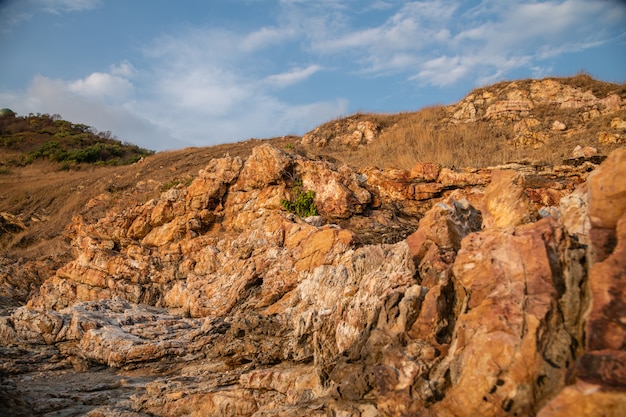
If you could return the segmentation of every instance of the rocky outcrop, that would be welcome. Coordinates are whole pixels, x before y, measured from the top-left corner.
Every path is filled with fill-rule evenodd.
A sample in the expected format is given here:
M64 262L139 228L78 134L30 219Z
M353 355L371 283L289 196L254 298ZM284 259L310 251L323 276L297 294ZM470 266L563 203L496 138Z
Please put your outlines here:
M624 410L622 312L624 216L623 197L624 151L612 154L585 182L594 165L547 167L513 164L480 170L455 170L422 162L409 171L365 168L358 172L320 160L311 160L262 144L245 160L229 156L212 160L188 186L180 184L141 205L112 207L97 222L76 216L69 233L76 256L50 276L26 305L0 318L3 388L0 398L16 410L32 408L39 414L55 411L105 416L219 416L230 415L267 416L334 415L357 416L459 416L552 415L586 409L592 400L612 410ZM292 199L292 184L297 181L313 192L321 218L303 219L284 211L280 201ZM73 394L44 384L45 377L54 380L63 372L67 381L81 381ZM94 380L102 374L101 388L84 389L85 370ZM371 239L379 231L395 230L390 240Z
M586 323L586 352L579 358L575 368L575 383L565 389L545 407L540 416L562 416L566 415L595 416L602 409L602 415L613 416L622 416L626 407L626 399L623 391L626 386L626 330L623 325L626 318L626 297L623 290L626 280L626 186L622 180L626 174L626 150L622 149L611 154L604 163L589 180L589 217L591 225L591 266L589 270L589 288L591 299L591 306Z
M4 235L15 234L26 230L26 227L22 221L16 216L9 213L0 212L0 237L3 237Z
M313 145L317 147L325 147L331 144L347 146L353 148L371 143L374 141L381 131L381 126L370 120L364 120L360 117L355 117L340 121L335 122L330 126L321 126L306 134L302 138L301 142L306 145Z
M530 80L523 82L508 82L499 84L488 89L480 89L466 97L460 102L450 108L451 119L460 122L470 122L480 119L521 121L526 125L518 130L525 130L537 124L532 115L534 109L539 106L555 106L562 109L585 109L581 116L585 121L603 114L611 114L621 109L624 104L623 98L616 92L604 96L598 97L589 90L578 88L558 81L554 79L544 79L542 80ZM558 120L550 120L551 126L560 131L568 129L565 123Z
M538 149L560 137L571 137L585 131L586 127L591 120L606 117L611 121L606 130L590 133L597 136L597 142L603 145L619 144L624 142L623 133L620 129L620 117L613 117L622 114L626 106L626 98L621 90L595 93L588 87L578 87L560 79L547 79L504 82L488 88L475 90L458 103L448 107L448 123L470 123L481 121L492 123L501 126L512 125L513 135L508 142L514 146ZM584 81L585 75L577 76ZM561 118L568 118L566 122Z

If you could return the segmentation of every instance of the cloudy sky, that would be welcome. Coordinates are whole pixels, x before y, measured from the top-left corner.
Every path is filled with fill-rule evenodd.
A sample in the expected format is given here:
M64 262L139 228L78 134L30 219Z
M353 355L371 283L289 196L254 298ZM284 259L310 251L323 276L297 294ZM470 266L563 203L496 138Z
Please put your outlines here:
M448 104L458 101L474 87L519 78L574 75L582 70L602 80L618 83L626 82L626 0L477 1L447 0L406 1L390 0L130 0L0 0L0 107L9 107L20 115L31 113L60 114L64 119L112 132L119 138L157 151L292 134L301 134L328 120L358 112L394 112L415 110L433 104Z

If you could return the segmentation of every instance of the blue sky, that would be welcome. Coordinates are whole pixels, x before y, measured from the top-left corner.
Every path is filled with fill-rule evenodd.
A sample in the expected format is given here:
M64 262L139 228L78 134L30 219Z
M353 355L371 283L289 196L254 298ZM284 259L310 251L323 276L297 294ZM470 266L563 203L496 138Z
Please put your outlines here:
M451 104L461 99L474 87L520 78L573 75L583 70L600 79L617 83L626 82L626 2L617 0L481 1L441 0L412 1L378 0L137 0L0 0L0 107L9 107L21 115L32 113L60 114L64 119L111 131L121 140L159 151L307 132L323 122L360 111L390 113L416 110L432 104Z

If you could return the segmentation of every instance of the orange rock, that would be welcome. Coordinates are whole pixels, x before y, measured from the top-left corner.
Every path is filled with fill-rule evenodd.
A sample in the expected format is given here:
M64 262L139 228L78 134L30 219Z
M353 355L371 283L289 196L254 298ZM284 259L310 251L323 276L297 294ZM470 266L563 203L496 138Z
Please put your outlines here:
M491 173L482 171L475 172L457 171L443 167L440 171L437 181L439 183L445 187L457 188L478 185L484 185L490 182L491 177Z
M262 188L271 185L275 185L283 181L292 162L292 158L284 152L267 144L264 144L254 148L251 155L245 162L237 180L233 187L234 190L248 191L253 189Z
M335 255L339 252L345 250L352 242L353 238L353 234L347 230L339 229L325 228L308 236L301 243L303 250L299 260L295 264L296 271L311 270L318 266L329 263L332 258L330 256Z
M550 253L558 252L559 248L568 244L553 219L544 219L536 223L520 226L512 233L501 230L487 230L469 235L464 241L454 264L453 272L467 293L467 311L459 315L456 327L458 334L451 356L451 386L444 399L433 407L433 415L454 415L458 416L515 414L520 415L533 415L537 410L537 406L552 392L543 390L539 382L544 378L554 381L563 380L567 365L575 359L569 351L573 341L564 322L552 322L552 315L557 311L560 296L553 284L554 270ZM542 332L549 321L551 336ZM566 295L575 289L576 284L565 290Z
M560 393L541 409L536 417L568 417L572 416L581 417L624 417L626 408L626 396L623 392L607 390L602 386L582 381L578 381L576 384L565 387Z
M438 164L426 162L419 162L411 168L410 175L411 178L427 182L436 181L442 166Z
M626 179L626 148L621 148L612 152L599 168L590 175L588 180L589 194L589 215L591 222L593 228L600 228L615 229L618 220L626 210Z
M537 219L537 212L530 202L525 192L523 174L513 171L497 170L492 172L492 181L485 190L483 204L479 207L483 216L483 223L486 228L505 228L531 222Z
M361 213L366 205L371 201L371 195L361 184L354 173L338 170L328 163L321 161L297 160L296 173L300 176L305 190L312 190L315 194L315 203L321 215L333 218L346 218L356 213Z

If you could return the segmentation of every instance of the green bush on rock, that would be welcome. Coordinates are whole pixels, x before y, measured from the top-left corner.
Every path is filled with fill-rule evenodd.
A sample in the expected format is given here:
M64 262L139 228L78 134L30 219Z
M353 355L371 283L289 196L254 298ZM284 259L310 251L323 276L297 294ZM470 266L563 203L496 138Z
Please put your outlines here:
M284 209L302 218L318 215L318 210L314 202L315 192L311 190L305 192L302 188L302 181L300 180L294 181L293 191L294 195L292 201L284 199L280 201Z

